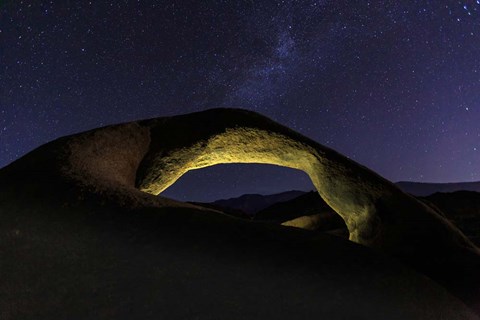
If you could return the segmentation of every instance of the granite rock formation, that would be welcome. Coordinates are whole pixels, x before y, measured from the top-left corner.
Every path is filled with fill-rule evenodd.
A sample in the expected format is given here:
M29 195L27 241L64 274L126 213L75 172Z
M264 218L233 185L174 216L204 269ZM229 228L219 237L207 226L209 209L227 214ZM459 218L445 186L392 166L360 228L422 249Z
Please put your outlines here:
M475 318L462 304L442 290L442 286L475 310L479 310L479 251L454 225L428 206L401 191L387 180L342 155L256 113L233 109L215 109L197 113L110 126L58 139L37 149L0 171L0 214L3 245L0 258L10 276L0 280L4 318L38 309L49 317L68 295L50 281L69 288L71 283L93 283L91 287L85 285L69 302L73 311L86 312L82 307L90 289L95 297L101 293L97 307L107 314L126 314L111 306L117 294L138 307L142 303L108 288L143 291L134 280L143 285L147 283L161 296L167 294L161 290L186 287L182 279L191 277L200 297L202 277L214 277L209 268L230 266L218 272L221 279L236 279L240 282L259 276L251 265L259 258L265 268L279 273L260 292L272 292L275 282L292 276L280 289L290 291L298 280L297 296L307 286L310 294L326 297L326 287L335 295L314 308L310 299L289 303L308 313L314 309L317 315L341 312L339 297L349 291L349 305L365 293L373 298L359 304L370 305L356 313L381 318L387 312L402 310L403 318ZM221 163L263 163L289 167L305 171L326 203L342 217L348 228L351 241L374 249L378 254L348 242L279 226L263 234L263 225L231 219L214 211L156 196L189 170L198 169ZM221 253L236 261L227 249L228 242L246 258L246 278L231 273L231 261L209 263L208 254ZM252 318L241 313L259 310L236 297L230 306L228 300L220 303L225 312L233 312L230 318ZM328 279L343 279L339 287L310 284L319 274L313 271L302 274L302 264L319 268ZM156 313L167 306L148 296L143 316ZM272 252L274 259L286 259L286 264L276 269L264 261L266 252ZM36 297L49 288L57 293L44 305L34 301ZM403 266L395 266L384 254L391 256L437 282L440 286ZM196 270L189 269L188 253L202 256ZM219 312L201 305L197 312L207 318ZM185 316L187 310L161 310L172 318ZM270 303L277 307L286 302L277 294ZM397 301L392 305L391 299L382 306L376 299L387 296ZM162 272L177 280L177 287L162 277ZM177 246L183 262L168 250ZM164 271L153 269L147 261L166 267ZM159 281L151 284L145 278L148 274ZM193 251L198 244L205 252ZM231 239L236 234L245 241ZM46 276L49 271L59 277ZM215 290L225 291L221 284ZM32 288L25 279L36 284ZM213 241L215 235L221 240Z

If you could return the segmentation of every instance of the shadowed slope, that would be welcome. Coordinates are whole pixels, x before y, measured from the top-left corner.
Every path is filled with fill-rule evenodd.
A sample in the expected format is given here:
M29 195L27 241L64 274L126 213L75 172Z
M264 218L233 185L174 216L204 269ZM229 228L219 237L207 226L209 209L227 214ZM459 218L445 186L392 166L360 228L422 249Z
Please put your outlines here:
M416 273L397 262L351 242L311 232L232 219L218 213L186 207L165 205L161 200L156 204L139 208L125 196L82 190L51 177L48 188L34 190L13 182L6 193L1 193L0 253L2 277L0 281L0 318L5 319L279 319L477 319L466 307L429 279ZM21 200L9 191L18 187L24 191Z

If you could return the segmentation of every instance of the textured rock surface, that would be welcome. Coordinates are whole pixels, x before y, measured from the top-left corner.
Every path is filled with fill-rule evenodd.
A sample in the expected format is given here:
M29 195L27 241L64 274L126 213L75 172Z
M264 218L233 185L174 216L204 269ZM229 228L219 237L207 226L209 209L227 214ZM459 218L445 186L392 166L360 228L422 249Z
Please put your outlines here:
M81 281L100 284L91 286L85 285L78 297L69 303L80 310L89 289L101 296L99 303L109 305L113 303L133 303L127 292L111 292L133 287L144 295L133 278L138 277L141 284L155 271L148 266L148 260L163 265L168 261L177 261L166 243L180 242L185 261L167 264L165 274L180 282L181 277L197 274L192 283L201 288L202 278L213 279L209 268L221 268L222 264L212 262L213 255L201 253L204 263L191 270L187 252L195 256L196 243L230 257L228 245L246 255L248 277L229 274L230 269L218 271L221 279L237 279L240 284L255 276L255 260L273 251L272 259L286 259L296 267L265 267L275 274L260 292L276 292L275 283L288 278L288 282L271 301L281 307L283 294L294 300L315 278L324 279L311 288L310 294L319 296L319 309L308 299L295 305L306 314L312 311L324 316L342 312L336 298L350 292L348 305L358 302L365 308L357 313L381 318L388 312L402 310L400 318L469 318L468 312L432 282L394 265L360 247L340 240L304 234L300 231L277 227L263 235L261 225L231 220L210 210L151 195L160 193L187 171L221 163L267 163L303 170L309 175L321 196L346 221L351 240L399 258L407 264L435 280L472 307L478 308L479 295L478 276L479 265L478 250L453 225L427 206L402 192L388 181L343 156L260 115L242 110L218 109L187 115L149 120L107 127L59 139L41 147L0 171L0 213L3 243L1 260L10 276L2 279L2 305L12 314L32 304L47 314L60 305L67 293L51 286L45 273L52 272L67 280L59 284L69 288ZM232 306L222 306L229 312L238 311L236 318L242 318L241 310L251 312L259 308L250 307L236 297ZM56 293L45 310L34 302L45 289ZM162 278L153 284L157 291L176 288ZM323 280L346 277L339 288L324 285ZM167 306L150 297L153 313ZM383 307L375 301L387 291L389 299ZM199 307L199 312L208 318L213 311ZM247 241L234 242L232 235L251 238ZM67 246L60 249L51 248L56 240ZM220 287L214 285L206 295L221 299L212 293ZM184 311L162 311L181 317ZM35 283L34 289L22 280L29 278ZM110 301L108 297L117 294L124 296ZM328 301L326 287L334 293ZM356 301L366 294L374 298ZM91 263L100 265L98 275ZM298 294L285 293L296 288ZM34 256L41 252L47 259ZM26 296L18 305L18 296ZM110 278L109 271L120 278ZM103 282L102 275L111 280ZM289 238L294 244L289 248Z

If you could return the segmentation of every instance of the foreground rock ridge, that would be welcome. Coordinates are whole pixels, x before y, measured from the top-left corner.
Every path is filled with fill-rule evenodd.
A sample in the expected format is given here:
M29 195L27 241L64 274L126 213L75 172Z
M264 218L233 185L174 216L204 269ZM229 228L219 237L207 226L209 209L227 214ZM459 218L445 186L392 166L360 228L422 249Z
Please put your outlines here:
M171 200L152 196L162 192L188 171L218 164L233 163L260 163L277 165L301 170L308 174L320 195L330 207L342 217L348 227L350 240L393 257L434 280L475 310L480 311L480 252L474 244L436 210L403 192L390 182L369 169L326 147L259 114L239 109L212 109L206 111L170 117L159 118L110 126L58 139L33 151L21 159L0 170L0 187L12 194L37 181L53 181L51 177L59 177L58 184L86 190L97 197L109 199L118 205L132 210L155 207L161 207L203 210L208 215L211 211ZM49 191L38 188L34 191L43 194ZM8 191L6 184L16 185ZM5 208L0 214L6 215Z

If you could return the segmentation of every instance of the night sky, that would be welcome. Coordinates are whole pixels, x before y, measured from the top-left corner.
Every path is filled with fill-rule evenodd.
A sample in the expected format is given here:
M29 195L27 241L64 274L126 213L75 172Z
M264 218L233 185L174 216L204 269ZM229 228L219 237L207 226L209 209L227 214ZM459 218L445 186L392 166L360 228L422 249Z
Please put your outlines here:
M0 1L0 168L42 144L62 136L109 124L197 111L215 107L238 107L257 111L314 139L371 168L392 181L404 180L440 182L480 180L480 1L326 1L73 1ZM294 189L308 190L313 188L306 174L291 169L262 165L221 165L188 173L164 194L182 200L211 200L249 193L270 193Z

